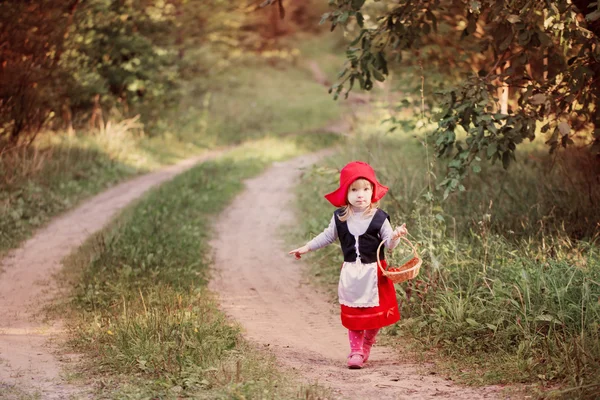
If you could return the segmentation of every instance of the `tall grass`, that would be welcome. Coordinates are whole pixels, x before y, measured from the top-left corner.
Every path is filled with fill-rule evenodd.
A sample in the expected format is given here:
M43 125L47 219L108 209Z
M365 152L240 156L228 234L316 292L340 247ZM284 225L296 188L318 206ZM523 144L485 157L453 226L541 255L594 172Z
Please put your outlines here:
M316 83L306 67L287 61L273 66L257 55L245 61L244 65L233 66L207 79L201 76L186 84L184 100L177 108L161 114L168 120L158 120L154 129L162 133L149 137L135 119L117 119L109 121L104 129L93 132L83 131L74 136L48 132L40 135L32 146L4 152L0 150L0 255L30 236L32 231L45 223L53 216L73 206L83 199L117 182L137 174L149 171L216 147L225 146L263 138L278 137L316 130L339 118L342 112L341 105L333 102L325 88ZM325 66L334 62L328 58L322 62ZM324 55L317 51L313 55L318 59ZM305 39L309 42L317 39Z
M9 249L15 247L23 240L29 236L33 230L47 222L51 217L71 207L81 199L143 170L130 166L110 157L100 149L88 146L79 146L68 138L55 140L50 144L41 144L8 152L0 156L0 256Z
M373 165L381 181L392 188L382 203L395 224L406 222L413 241L418 244L425 263L417 280L396 286L403 319L390 333L409 333L426 347L441 349L456 359L462 360L463 377L482 382L537 382L543 385L561 383L566 397L594 397L600 389L600 330L600 250L597 243L600 209L594 205L600 197L600 187L590 184L591 167L599 167L581 154L564 154L554 159L535 149L519 154L525 160L507 172L500 167L483 165L482 173L468 179L466 192L454 194L445 202L435 190L430 197L427 176L443 177L443 162L427 166L423 137L400 134L393 136L370 136L307 176L299 195L300 212L305 215L304 232L308 237L322 230L332 211L325 200L314 202L338 183L334 169L353 159L364 159ZM315 274L334 282L337 251L313 256L316 261ZM486 366L484 375L465 366L465 358ZM554 170L548 170L544 166L554 163Z
M239 327L224 318L217 308L214 300L205 287L210 273L211 251L208 245L214 218L243 187L243 180L257 174L273 161L281 160L331 143L333 136L324 135L322 140L270 139L246 144L222 160L204 163L152 192L136 206L131 208L109 230L89 241L83 249L68 260L69 279L77 284L73 299L74 312L70 324L73 336L72 346L86 354L85 373L111 383L98 393L99 398L182 398L315 398L324 392L317 388L301 388L277 371L271 357L257 352L241 339Z

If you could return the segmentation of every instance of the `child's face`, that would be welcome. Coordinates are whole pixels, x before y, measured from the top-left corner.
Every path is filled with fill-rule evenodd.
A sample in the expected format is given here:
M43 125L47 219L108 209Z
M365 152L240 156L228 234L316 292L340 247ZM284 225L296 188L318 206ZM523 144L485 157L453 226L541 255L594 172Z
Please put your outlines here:
M352 183L348 190L347 197L349 204L359 209L367 208L371 203L373 193L372 184L368 180L364 179L358 179Z

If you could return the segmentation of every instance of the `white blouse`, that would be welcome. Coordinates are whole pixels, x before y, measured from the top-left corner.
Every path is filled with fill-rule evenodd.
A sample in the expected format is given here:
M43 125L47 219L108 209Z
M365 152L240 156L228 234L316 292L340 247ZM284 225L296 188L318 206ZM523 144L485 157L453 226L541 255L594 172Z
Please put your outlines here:
M363 211L353 210L347 221L349 231L355 238L355 243L357 258L355 262L343 262L338 287L339 303L349 307L355 307L359 308L379 306L379 302L377 270L378 266L376 262L364 264L360 260L359 236L364 234L368 228L375 214L365 216ZM321 233L307 244L311 251L317 250L334 242L338 237L334 214L328 227ZM393 240L393 230L387 218L382 225L379 234L388 249L396 247L400 239Z
M366 217L363 217L364 211L353 211L347 220L348 228L351 234L355 236L356 242L358 246L358 237L364 234L368 228L375 214L375 213ZM338 236L335 220L335 215L333 215L329 225L323 232L307 243L307 245L312 252L331 244L337 240ZM386 248L391 249L395 248L398 244L400 239L392 240L393 230L391 224L387 218L379 231L381 239L385 241ZM356 255L360 255L358 247Z

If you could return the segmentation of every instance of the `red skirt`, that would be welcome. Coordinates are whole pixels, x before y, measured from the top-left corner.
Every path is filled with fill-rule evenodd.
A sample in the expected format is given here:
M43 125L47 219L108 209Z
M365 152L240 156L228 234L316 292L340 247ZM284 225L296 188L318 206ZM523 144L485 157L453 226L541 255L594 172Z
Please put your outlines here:
M393 324L400 320L400 314L396 298L396 294L393 282L383 275L380 268L378 268L378 280L379 306L363 308L345 306L341 304L341 321L343 326L350 330L359 330L376 329ZM381 265L385 268L387 265L384 260Z

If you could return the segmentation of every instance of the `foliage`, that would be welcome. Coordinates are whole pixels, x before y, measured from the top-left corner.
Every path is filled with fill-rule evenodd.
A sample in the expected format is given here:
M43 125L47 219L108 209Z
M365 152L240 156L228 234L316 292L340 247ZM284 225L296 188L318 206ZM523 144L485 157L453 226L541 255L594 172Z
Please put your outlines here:
M99 94L103 108L108 109L115 107L119 104L121 109L135 106L143 101L151 105L155 99L160 99L162 103L168 104L170 93L174 91L177 74L174 51L170 46L170 41L162 38L172 30L175 11L173 4L159 1L138 0L129 2L118 2L102 0L86 1L75 15L73 30L66 43L67 50L60 63L67 78L66 95L73 109L90 109L92 97Z
M2 49L0 56L0 135L9 134L14 140L23 131L38 131L52 116L52 108L57 109L56 102L59 101L51 96L58 88L57 69L63 47L64 36L68 27L68 21L79 1L72 1L61 5L49 0L37 0L24 2L1 2L0 7L0 45Z
M144 99L166 98L176 76L169 72L173 69L173 60L168 47L161 47L161 38L173 22L173 6L163 1L141 0L123 2L110 0L55 2L44 0L31 0L24 2L4 2L0 5L2 30L0 35L3 51L0 60L0 76L2 81L0 97L0 134L9 134L15 142L21 133L36 133L54 119L61 118L64 124L70 125L76 115L91 112L100 115L103 107L109 109L119 104L122 111Z
M66 142L47 147L30 147L11 152L0 157L0 255L18 245L36 229L44 225L52 217L74 206L83 198L94 194L103 189L141 171L118 160L113 160L102 150L84 146L82 143L70 143Z
M374 81L384 81L392 67L387 63L390 59L448 71L448 75L460 78L457 85L443 90L444 97L440 104L441 110L436 117L438 128L433 136L438 156L451 156L447 178L440 185L454 191L472 166L477 172L480 159L500 160L506 169L515 158L515 149L526 139L533 140L538 132L547 133L547 143L552 153L560 146L576 145L588 147L593 154L600 155L600 12L597 2L564 0L552 2L520 0L508 2L497 0L408 0L367 3L363 0L330 0L333 11L324 14L322 21L330 21L332 30L342 25L352 32L354 37L346 53L348 60L337 84L332 87L336 98L345 90L349 91L357 81L362 89L371 90ZM466 133L466 141L458 138Z
M549 155L533 150L528 154L540 161L516 164L514 173L509 174L500 166L483 165L480 174L469 177L468 190L459 197L450 197L445 201L428 187L427 178L441 175L444 165L429 164L425 139L407 140L403 132L383 138L371 137L352 146L304 176L298 203L304 238L318 234L326 225L332 209L326 201L313 201L336 184L337 167L353 159L362 159L373 164L380 180L391 187L381 206L391 215L393 225L405 223L425 262L417 279L396 286L403 319L398 326L385 330L392 335L400 331L413 336L426 349L439 349L460 362L460 376L473 375L468 370L475 369L479 383L534 382L568 391L567 398L575 392L582 398L594 398L599 383L596 372L600 366L598 327L600 319L600 256L597 245L600 216L596 206L600 193L595 188L589 200L584 177L586 168L574 168L570 165L584 157L579 153L555 159L556 166L550 174L544 164L552 162ZM314 274L332 288L333 295L339 272L339 250L333 246L311 256ZM464 362L468 359L486 365L483 370ZM403 256L402 248L389 255L393 259ZM587 232L580 236L571 231L572 226ZM578 213L568 205L576 205Z
M184 91L177 112L169 115L173 122L159 125L164 134L154 136L144 135L137 118L125 119L120 122L108 121L103 128L92 135L81 132L74 136L42 134L31 146L21 146L5 152L0 151L0 254L15 247L55 215L73 207L86 197L135 174L146 172L200 153L216 146L225 146L270 136L279 137L301 132L314 133L326 130L325 125L339 118L341 108L331 102L322 86L313 81L304 69L291 66L288 60L280 60L289 67L284 71L270 65L271 59L255 55L252 59L248 58L243 68L234 65L228 67L229 75L212 75L191 81L194 88L201 87L208 91L200 94L194 89ZM315 143L321 140L321 145L331 144L337 139L333 136L308 134L296 137L298 146L311 149L306 142ZM324 52L319 50L311 55L325 67L338 62L322 60ZM302 44L311 45L317 39L305 39ZM291 41L285 46L295 49L295 42ZM328 37L320 41L327 43L332 39ZM294 91L295 96L287 96Z
M285 45L281 39L299 30L314 31L315 21L321 8L308 2L290 6L289 23L284 24L245 0L228 1L218 0L195 2L180 0L101 0L57 2L46 0L30 0L21 2L0 2L0 45L3 50L0 56L0 136L10 136L13 144L29 135L33 137L44 128L72 130L81 128L102 129L108 120L133 117L139 114L148 134L163 133L172 124L168 121L176 117L182 101L192 93L197 99L204 95L215 77L219 78L239 63L243 63L257 54L282 51ZM294 61L291 56L285 62Z

